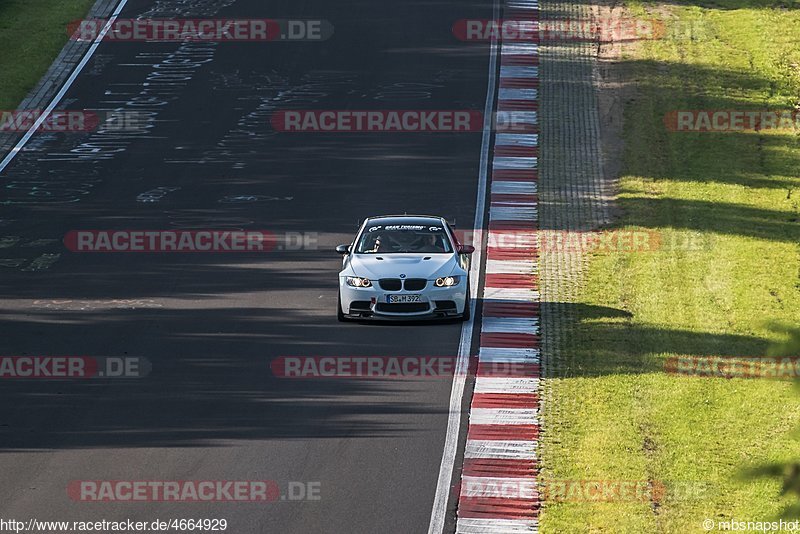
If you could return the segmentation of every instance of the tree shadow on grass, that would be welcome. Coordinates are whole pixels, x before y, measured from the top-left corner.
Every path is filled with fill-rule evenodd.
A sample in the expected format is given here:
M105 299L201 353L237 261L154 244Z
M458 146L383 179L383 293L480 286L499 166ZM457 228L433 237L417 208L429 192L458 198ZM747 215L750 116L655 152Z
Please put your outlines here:
M774 130L761 132L752 130L713 132L677 131L677 120L668 113L680 111L793 111L794 97L787 97L785 102L766 105L761 102L777 92L793 94L795 87L781 87L787 81L754 75L751 70L741 70L648 60L620 61L617 67L636 88L636 93L626 105L625 125L628 141L625 173L636 176L677 181L704 182L788 190L800 188L800 178L797 173L797 158L790 155L800 147L800 137L797 130Z
M626 215L625 220L626 224L650 228L679 228L721 234L752 237L766 240L800 244L800 212L791 213L765 209L760 209L734 204L720 202L666 198L661 199L639 198L623 198L618 200L619 207Z
M668 372L663 354L694 356L711 356L727 358L765 356L769 341L759 337L736 334L711 333L676 329L669 329L633 324L630 312L607 307L558 302L545 302L541 304L543 316L560 317L567 319L562 331L570 334L558 342L559 353L547 366L548 376L563 377L595 377L622 374L639 374ZM552 336L546 334L543 341L544 346L551 342Z

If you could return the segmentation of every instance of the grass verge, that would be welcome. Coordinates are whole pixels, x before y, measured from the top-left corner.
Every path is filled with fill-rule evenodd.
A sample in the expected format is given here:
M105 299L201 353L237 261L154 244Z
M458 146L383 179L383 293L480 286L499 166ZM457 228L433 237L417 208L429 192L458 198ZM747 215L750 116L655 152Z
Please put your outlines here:
M625 108L625 150L618 202L621 212L618 229L657 232L669 246L655 252L595 254L591 256L567 358L568 374L549 381L557 419L549 419L541 454L549 476L561 480L644 481L655 489L650 496L598 502L577 493L568 502L548 502L541 520L542 532L704 532L703 519L767 521L780 517L796 497L782 495L780 479L744 477L746 469L800 459L800 443L792 431L800 425L800 401L789 381L678 376L664 372L666 358L681 356L761 356L787 336L776 324L800 326L800 131L691 133L666 131L663 116L673 110L730 109L794 109L800 102L800 10L787 8L786 2L736 0L728 2L625 3L636 17L664 19L671 30L664 39L643 42L630 49L622 64L639 93Z
M0 74L0 110L16 109L18 105L43 76L68 39L67 29L68 23L84 17L95 0L0 0Z

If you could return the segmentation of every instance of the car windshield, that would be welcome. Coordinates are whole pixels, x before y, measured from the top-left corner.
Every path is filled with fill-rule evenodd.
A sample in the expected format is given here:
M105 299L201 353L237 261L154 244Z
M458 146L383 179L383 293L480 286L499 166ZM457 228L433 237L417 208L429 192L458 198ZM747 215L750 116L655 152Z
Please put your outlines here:
M362 234L355 252L366 254L419 253L450 253L452 249L449 239L443 226L405 225L367 225Z

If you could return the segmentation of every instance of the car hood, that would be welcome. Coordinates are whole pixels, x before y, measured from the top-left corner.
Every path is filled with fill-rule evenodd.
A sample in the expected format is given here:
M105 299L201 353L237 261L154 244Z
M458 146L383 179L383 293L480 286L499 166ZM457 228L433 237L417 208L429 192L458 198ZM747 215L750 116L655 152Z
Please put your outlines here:
M421 278L430 279L452 274L458 263L454 254L391 254L359 255L355 254L350 257L349 268L353 275L372 279L391 278L399 278L402 273L407 278Z

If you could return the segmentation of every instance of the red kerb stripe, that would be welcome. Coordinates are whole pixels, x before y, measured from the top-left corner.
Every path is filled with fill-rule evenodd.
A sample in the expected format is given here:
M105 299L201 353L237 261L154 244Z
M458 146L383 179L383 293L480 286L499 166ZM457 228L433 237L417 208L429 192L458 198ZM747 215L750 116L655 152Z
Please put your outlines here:
M539 404L539 399L537 394L533 393L522 394L518 393L475 393L472 400L472 408L538 408Z
M496 363L480 362L477 365L476 375L482 377L516 377L539 378L541 374L539 364L527 364L517 363L504 365Z
M538 468L535 459L510 459L488 458L465 458L463 467L462 476L505 477L534 477L538 472Z
M503 317L538 317L540 308L538 303L526 302L505 302L488 300L490 301L484 301L482 313L484 316Z
M458 516L465 518L489 518L507 519L534 518L538 516L538 512L540 505L538 498L530 499L509 499L498 497L459 497Z

